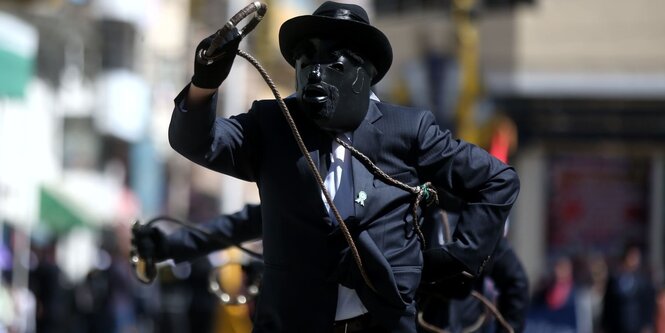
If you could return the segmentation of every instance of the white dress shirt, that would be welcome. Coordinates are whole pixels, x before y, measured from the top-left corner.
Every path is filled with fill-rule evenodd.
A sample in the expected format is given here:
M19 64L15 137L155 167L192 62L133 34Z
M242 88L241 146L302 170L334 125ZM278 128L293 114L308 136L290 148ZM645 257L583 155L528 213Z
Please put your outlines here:
M345 219L354 214L354 202L352 172L351 159L350 152L338 143L333 141L330 167L324 183L330 195L342 218ZM368 312L366 308L362 303L355 290L345 287L340 284L338 287L338 296L335 320L342 320L355 317ZM338 223L322 193L322 198L326 208L334 224ZM338 135L344 141L351 143L351 133L346 133Z

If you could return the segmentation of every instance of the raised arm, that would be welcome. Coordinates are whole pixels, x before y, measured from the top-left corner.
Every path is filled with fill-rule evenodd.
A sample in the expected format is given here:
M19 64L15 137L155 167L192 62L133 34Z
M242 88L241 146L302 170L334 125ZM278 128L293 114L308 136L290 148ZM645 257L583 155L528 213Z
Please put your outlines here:
M524 331L526 315L529 304L529 284L527 275L519 259L508 242L506 238L502 238L493 256L493 259L488 270L488 275L493 281L499 293L497 300L498 309L514 330L515 333L520 333ZM500 325L498 324L497 333L508 332Z

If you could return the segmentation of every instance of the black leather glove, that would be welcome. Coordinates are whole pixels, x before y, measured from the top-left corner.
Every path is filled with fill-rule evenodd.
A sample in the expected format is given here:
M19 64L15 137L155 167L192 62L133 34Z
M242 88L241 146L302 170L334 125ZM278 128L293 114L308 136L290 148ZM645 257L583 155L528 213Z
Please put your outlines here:
M461 262L452 256L444 248L436 248L423 251L424 265L419 292L438 296L446 298L453 298L460 299L468 296L472 289L475 278Z
M218 88L221 84L228 76L232 67L241 38L240 34L235 27L224 36L218 48L210 54L205 55L216 59L210 63L203 61L195 55L194 74L191 81L196 86L202 88L213 89ZM196 49L196 55L199 55L203 50L207 50L217 33L215 33L200 42Z
M132 228L132 233L131 242L139 257L145 259L151 259L152 262L157 262L165 260L170 257L166 236L160 229L149 225L139 225Z

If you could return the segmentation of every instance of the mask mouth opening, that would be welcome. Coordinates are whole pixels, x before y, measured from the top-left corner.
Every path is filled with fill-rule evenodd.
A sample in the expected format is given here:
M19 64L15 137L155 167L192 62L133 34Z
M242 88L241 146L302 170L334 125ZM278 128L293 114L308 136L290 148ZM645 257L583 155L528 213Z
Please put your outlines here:
M328 90L320 84L311 84L304 87L302 94L302 101L311 104L323 104L327 102L329 98L329 94Z

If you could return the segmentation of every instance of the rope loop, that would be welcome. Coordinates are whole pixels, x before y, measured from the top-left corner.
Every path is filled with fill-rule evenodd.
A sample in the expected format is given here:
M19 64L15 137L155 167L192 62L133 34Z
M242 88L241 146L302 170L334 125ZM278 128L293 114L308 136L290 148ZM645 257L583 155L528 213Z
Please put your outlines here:
M438 199L438 194L430 182L428 182L421 185L417 186L418 192L422 193L424 199L427 206L431 206L433 204L438 204L439 200Z

